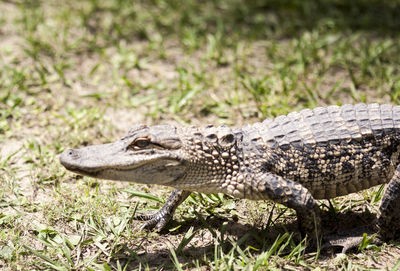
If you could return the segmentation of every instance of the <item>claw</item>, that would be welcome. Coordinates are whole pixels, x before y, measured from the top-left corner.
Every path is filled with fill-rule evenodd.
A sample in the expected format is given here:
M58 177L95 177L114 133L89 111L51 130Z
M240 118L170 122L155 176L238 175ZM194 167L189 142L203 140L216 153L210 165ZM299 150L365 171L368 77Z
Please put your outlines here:
M357 236L355 237L351 237L343 238L335 240L329 240L325 243L323 245L321 248L322 249L326 249L336 247L342 247L341 253L344 254L349 250L354 248L358 248L360 244L363 239L363 237Z
M177 206L187 198L190 194L190 192L176 189L170 196L162 208L155 212L151 213L146 213L135 215L133 218L136 220L147 221L141 226L141 230L146 229L155 229L155 231L160 232L166 225L170 220Z
M152 219L157 216L157 212L153 212L151 213L142 213L138 214L133 217L134 220L147 221Z
M154 229L158 232L162 230L166 225L169 221L173 215L166 213L163 209L163 208L158 211L154 213L150 214L143 214L135 215L134 218L136 220L146 221L140 228L141 230L146 229Z
M355 232L354 234L350 235L343 236L337 235L333 235L325 238L327 241L322 245L321 249L326 249L336 247L342 247L341 253L345 254L348 251L355 248L358 248L362 242L364 238L363 233L361 232ZM372 243L377 244L381 242L379 238L375 238L374 233L370 232L366 233L369 235L374 235L372 236L373 240Z

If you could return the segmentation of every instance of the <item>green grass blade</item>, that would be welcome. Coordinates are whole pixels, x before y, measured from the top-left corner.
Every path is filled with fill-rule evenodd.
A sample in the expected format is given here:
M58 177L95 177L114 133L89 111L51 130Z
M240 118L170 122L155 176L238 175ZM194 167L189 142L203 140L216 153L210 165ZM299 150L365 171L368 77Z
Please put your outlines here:
M164 200L156 196L146 193L131 189L124 189L123 191L130 194L131 197L138 197L148 199L154 201L161 202L159 203L164 203Z

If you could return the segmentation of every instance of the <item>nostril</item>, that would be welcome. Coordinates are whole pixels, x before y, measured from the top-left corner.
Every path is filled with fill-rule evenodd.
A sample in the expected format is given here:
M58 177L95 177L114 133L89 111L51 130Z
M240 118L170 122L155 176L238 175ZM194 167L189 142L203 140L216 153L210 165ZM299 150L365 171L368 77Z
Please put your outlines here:
M79 155L77 151L73 149L69 149L68 151L67 149L67 154L70 158L74 159L78 159L79 157Z
M72 169L76 167L76 163L77 165L80 161L80 155L81 157L79 150L71 149L67 149L60 155L59 159L61 164L68 169L72 170Z

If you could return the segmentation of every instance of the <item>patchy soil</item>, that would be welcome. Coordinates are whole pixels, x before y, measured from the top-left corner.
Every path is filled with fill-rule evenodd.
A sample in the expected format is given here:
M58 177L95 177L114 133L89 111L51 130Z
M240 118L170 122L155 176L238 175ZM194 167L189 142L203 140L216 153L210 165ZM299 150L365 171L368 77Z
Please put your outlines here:
M294 212L272 202L256 202L232 199L221 195L194 195L183 203L166 230L156 233L140 229L141 222L132 221L135 211L157 210L162 203L133 195L132 190L148 193L165 200L171 190L163 187L97 180L69 173L58 163L58 155L67 148L107 142L123 136L134 123L188 125L225 124L239 126L307 107L360 102L398 102L399 51L397 34L385 36L333 20L329 24L321 19L312 29L303 13L278 3L272 8L236 0L228 6L223 0L208 3L164 1L131 3L127 1L71 1L57 4L45 1L4 1L0 3L0 134L0 267L5 270L88 270L118 270L122 267L151 270L179 268L200 270L221 269L304 269L391 269L399 266L400 248L398 241L340 255L334 250L323 251L320 255L304 252L299 236ZM362 228L372 232L379 201L372 200L380 194L375 188L334 200L334 213L326 201L320 201L323 212L323 227L327 235L338 235ZM328 1L337 12L343 12L333 1ZM259 23L265 19L269 22L267 26Z

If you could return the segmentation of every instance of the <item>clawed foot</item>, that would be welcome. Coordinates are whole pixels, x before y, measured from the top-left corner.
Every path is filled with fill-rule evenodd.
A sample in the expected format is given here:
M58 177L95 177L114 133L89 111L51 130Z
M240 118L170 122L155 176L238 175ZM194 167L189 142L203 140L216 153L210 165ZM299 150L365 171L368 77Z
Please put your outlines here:
M171 194L161 209L155 212L150 214L146 213L135 215L134 218L136 220L146 221L141 227L141 229L153 229L158 232L162 230L166 225L172 217L174 212L178 205L184 201L190 194L190 192L182 190L175 189Z
M163 208L158 211L154 213L150 213L150 214L146 213L135 215L134 218L136 220L147 221L141 226L140 230L147 229L153 229L158 232L162 230L166 225L171 218L172 215L167 213L164 208Z
M364 232L365 231L355 231L355 232L345 235L335 235L327 236L324 238L324 242L321 248L322 250L332 248L338 247L342 247L341 253L345 254L348 251L352 249L359 248L364 239L365 238L367 238L367 242L370 243L376 244L380 244L381 242L380 238L374 233L372 232L367 232L368 237L363 236Z
M353 237L346 237L348 238L339 237L339 239L334 239L326 241L321 248L321 249L325 249L337 247L342 247L341 253L345 254L348 250L358 247L363 239L364 238L359 236L355 236Z

